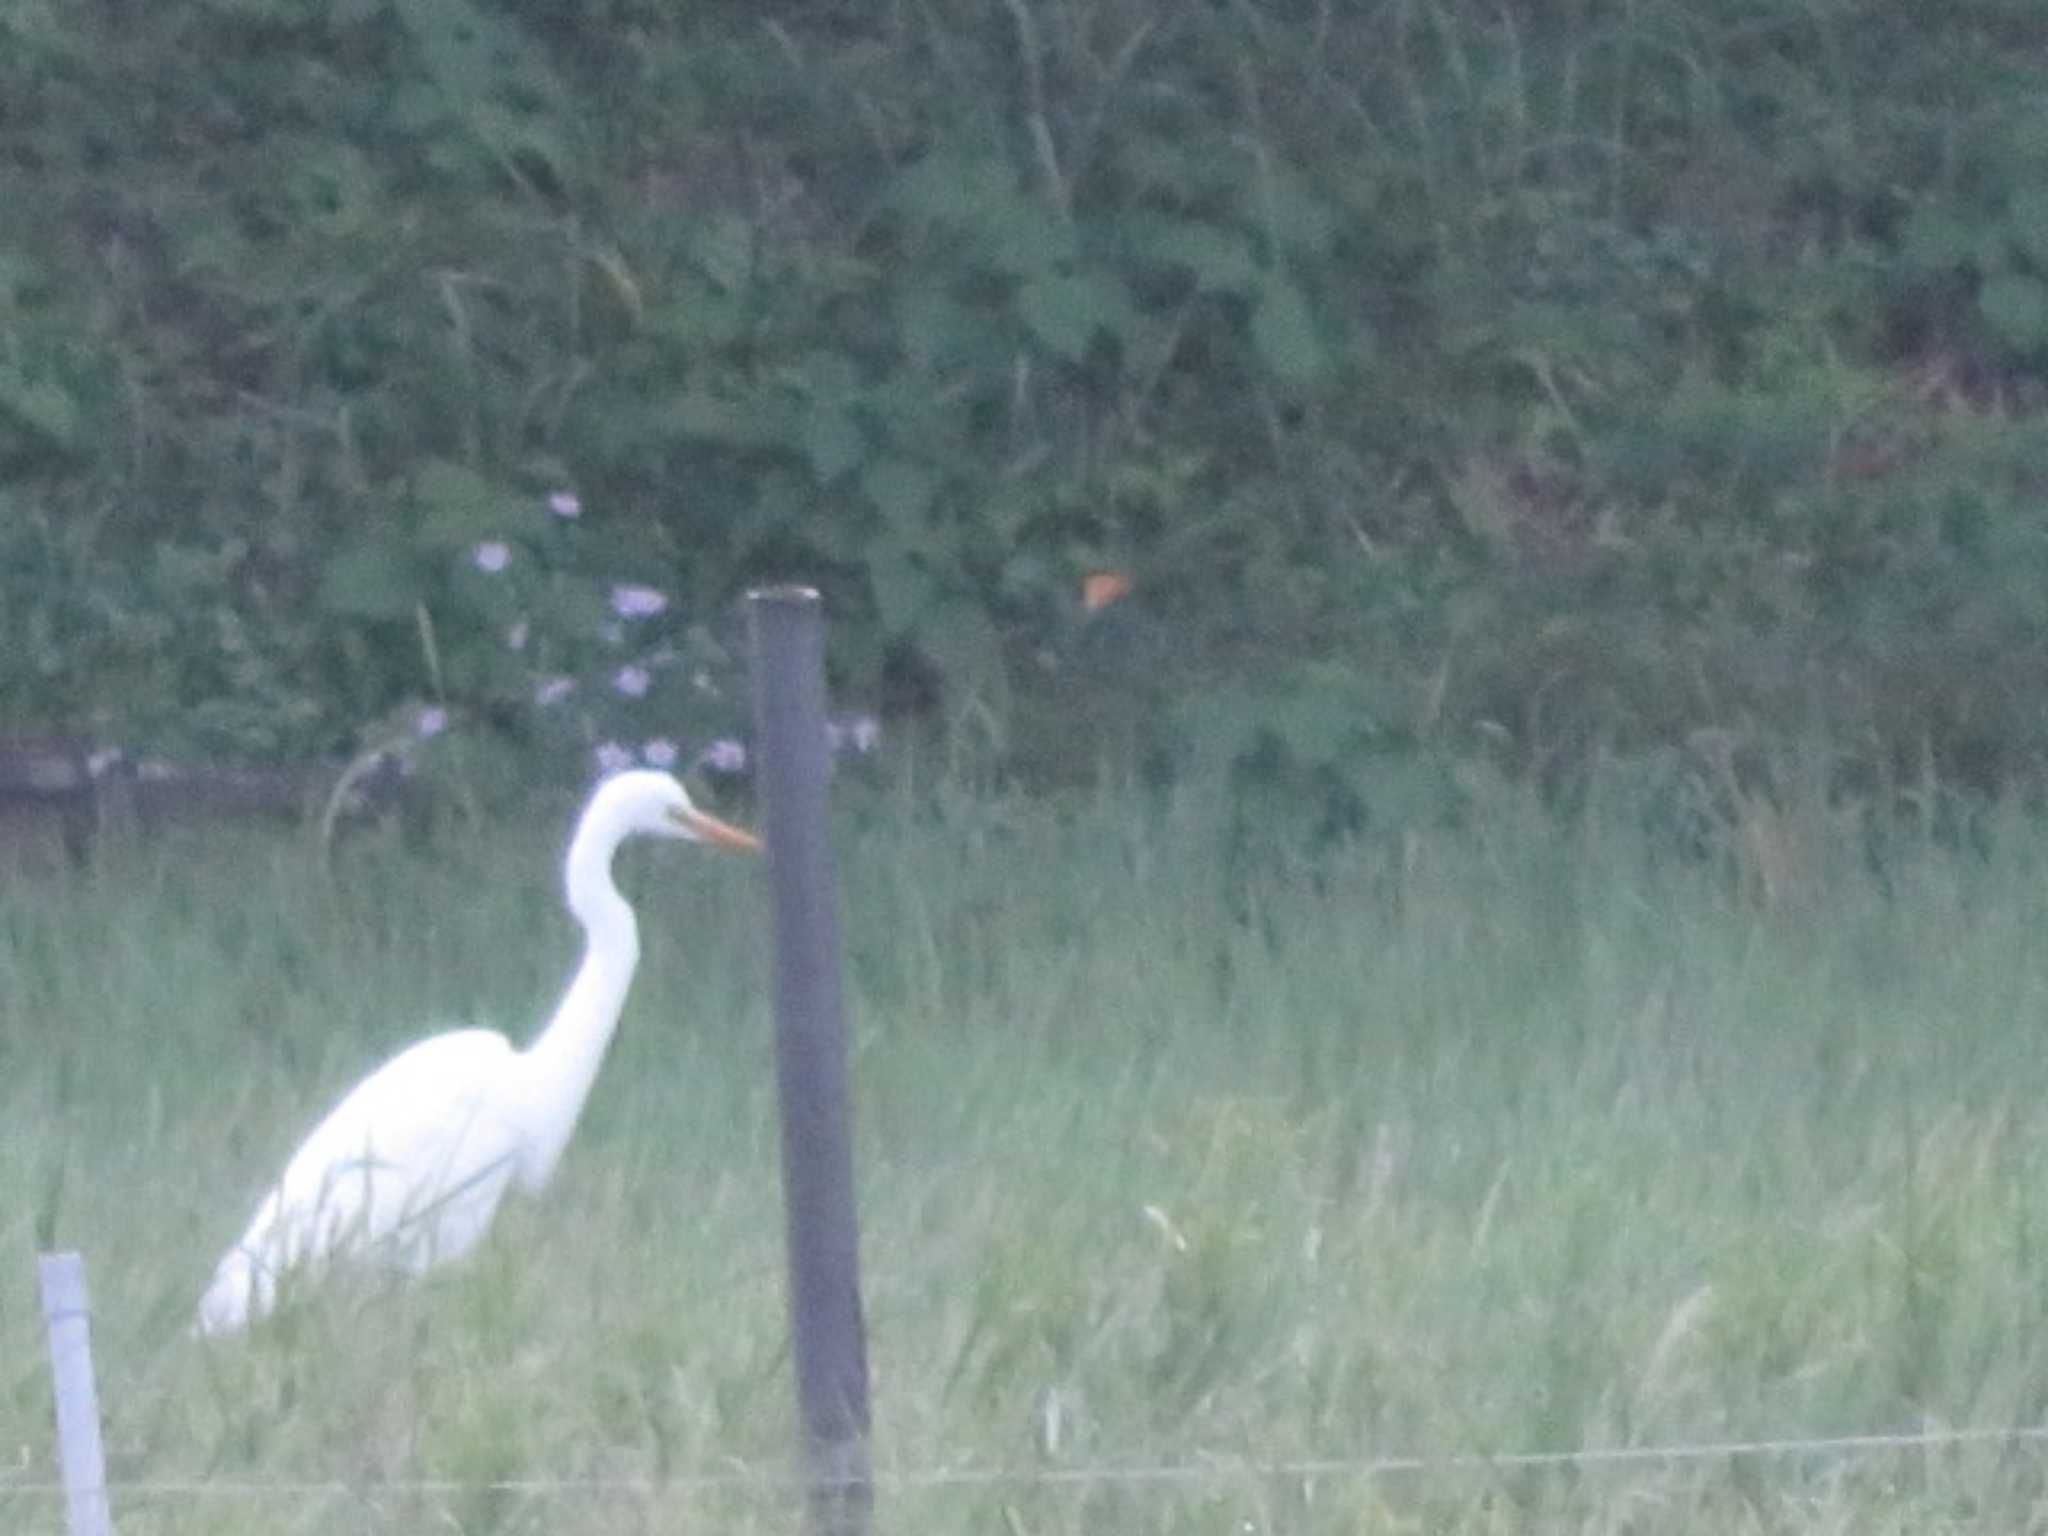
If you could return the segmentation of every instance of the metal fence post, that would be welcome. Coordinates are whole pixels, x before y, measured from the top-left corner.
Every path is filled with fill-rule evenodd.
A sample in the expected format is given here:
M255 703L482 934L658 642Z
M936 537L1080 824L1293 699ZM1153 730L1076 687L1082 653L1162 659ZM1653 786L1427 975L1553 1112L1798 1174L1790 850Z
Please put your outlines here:
M71 1536L111 1536L111 1521L90 1337L90 1307L82 1257L74 1252L39 1256L38 1266L42 1304L47 1326L54 1387L60 1464Z
M861 1299L837 895L827 811L829 774L823 658L824 616L819 593L804 587L779 587L749 594L756 772L774 913L776 1045L794 1354L813 1529L822 1536L858 1536L868 1528L871 1505L868 1374Z

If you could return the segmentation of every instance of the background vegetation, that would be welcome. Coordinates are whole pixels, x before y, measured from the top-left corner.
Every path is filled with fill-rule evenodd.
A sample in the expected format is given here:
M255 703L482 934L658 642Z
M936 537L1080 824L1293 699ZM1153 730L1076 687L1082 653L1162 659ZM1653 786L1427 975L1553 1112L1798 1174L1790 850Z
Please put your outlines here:
M729 654L728 604L750 579L800 573L829 589L841 686L1039 779L1087 773L1097 757L1240 760L1282 786L1313 780L1351 821L1454 809L1475 761L1570 792L1602 752L1700 767L1796 736L1827 742L1844 782L2016 783L2038 768L2048 719L2042 394L2048 344L2048 115L2038 88L2048 21L2029 0L1914 8L1849 0L1269 0L928 0L890 4L610 0L198 0L174 6L30 3L0 18L0 719L183 751L292 755L340 750L408 698L531 745L538 683L651 663L650 720L669 735L711 731L693 656ZM605 626L604 585L624 580L671 595L670 638L644 649ZM1099 567L1129 573L1137 597L1089 620L1077 581ZM513 557L494 582L473 563L484 543Z
M890 1511L905 1531L2011 1531L2042 1505L2039 1457L1996 1444L1931 1454L1357 1481L1265 1477L1249 1461L2041 1423L2045 1194L2041 832L2026 814L2047 750L2048 14L2033 0L879 0L13 0L0 33L0 729L58 729L164 756L330 757L411 735L467 787L586 775L596 746L698 748L741 727L732 600L752 580L799 575L828 589L838 692L911 747L842 799L882 1464L908 1469L1213 1460L1200 1482L924 1490ZM758 911L732 871L636 877L650 921L647 978L556 1196L515 1213L478 1262L420 1289L328 1288L247 1344L200 1350L182 1334L200 1279L291 1141L337 1089L437 1017L530 1025L568 958L549 870L559 828L512 818L405 858L384 829L328 850L177 827L0 895L0 1249L78 1245L92 1258L116 1477L209 1488L124 1501L124 1530L777 1529L755 1489L693 1499L668 1479L781 1465L788 1432ZM0 1285L0 1512L50 1526L46 1381L25 1285ZM548 1500L503 1484L583 1475L650 1479L647 1501ZM219 1489L298 1476L353 1491L276 1510ZM1391 837L1259 840L1259 817ZM1124 572L1133 595L1090 613L1081 580Z

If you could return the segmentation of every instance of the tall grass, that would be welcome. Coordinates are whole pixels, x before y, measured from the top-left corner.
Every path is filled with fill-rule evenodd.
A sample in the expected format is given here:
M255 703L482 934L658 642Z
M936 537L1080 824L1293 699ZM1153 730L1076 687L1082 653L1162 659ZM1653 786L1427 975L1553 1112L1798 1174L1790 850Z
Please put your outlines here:
M1976 853L1835 859L1814 900L1772 908L1713 859L1666 858L1611 817L1565 829L1505 799L1463 831L1302 860L1227 848L1213 802L1193 794L1166 806L946 799L878 808L842 836L879 1467L887 1471L1216 1464L1203 1479L899 1487L885 1494L885 1528L908 1532L1839 1531L2018 1529L2048 1494L2033 1448L1518 1471L1282 1476L1236 1468L1273 1460L1528 1451L2037 1422L2048 1416L2048 1068L2034 1038L2048 1012L2043 837L2015 814ZM200 1346L184 1330L205 1273L293 1142L340 1089L426 1027L484 1019L524 1037L547 1012L575 953L555 889L555 836L477 828L419 853L361 844L324 875L295 843L189 837L0 892L0 1243L16 1278L0 1285L0 1516L13 1531L57 1530L58 1501L8 1487L50 1476L49 1411L29 1262L36 1247L78 1246L91 1264L109 1449L124 1532L791 1530L786 1495L689 1479L787 1468L790 1419L761 892L747 867L669 847L626 856L649 951L619 1042L555 1188L509 1214L476 1260L414 1288L336 1285L302 1297L248 1342ZM650 1479L655 1493L494 1484ZM280 1481L342 1484L316 1493L235 1489Z

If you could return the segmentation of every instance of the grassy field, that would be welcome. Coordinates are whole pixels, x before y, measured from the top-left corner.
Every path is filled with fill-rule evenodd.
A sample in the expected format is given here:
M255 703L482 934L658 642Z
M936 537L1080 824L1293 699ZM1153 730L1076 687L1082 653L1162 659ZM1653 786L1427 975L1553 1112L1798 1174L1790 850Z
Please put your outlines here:
M2048 840L2016 819L1992 829L1995 857L1905 852L1881 875L1821 838L1807 883L1767 905L1715 863L1660 862L1630 833L1557 829L1506 803L1462 833L1359 848L1314 865L1226 858L1214 805L1197 796L1145 813L1113 797L1060 810L964 800L882 808L842 838L875 1403L884 1531L907 1533L1845 1532L2019 1531L2048 1510L2040 1445L1553 1468L1466 1465L1372 1476L1263 1470L1293 1460L1486 1454L2041 1422L2048 1404ZM0 1404L0 1525L55 1532L50 1430L31 1253L75 1245L89 1260L113 1476L124 1532L777 1532L797 1526L785 1493L697 1479L786 1469L790 1418L761 885L742 864L671 847L629 852L623 882L642 907L648 960L580 1136L546 1201L513 1207L479 1258L418 1288L333 1287L243 1343L200 1346L184 1330L206 1272L291 1144L341 1087L432 1024L490 1020L523 1037L549 1009L575 951L555 890L555 830L445 835L432 858L362 842L323 877L300 843L191 839L0 893ZM1190 1477L926 1484L932 1470L1207 1467Z

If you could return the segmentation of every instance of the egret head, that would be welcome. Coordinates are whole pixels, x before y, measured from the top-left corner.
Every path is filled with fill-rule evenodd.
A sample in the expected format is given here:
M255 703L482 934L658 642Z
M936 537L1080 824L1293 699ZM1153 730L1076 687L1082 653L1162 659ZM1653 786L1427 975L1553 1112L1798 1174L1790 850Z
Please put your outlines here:
M738 851L759 852L761 844L752 834L729 824L696 807L677 778L659 770L633 770L614 775L597 791L585 820L593 826L604 826L616 841L636 833L672 837Z

